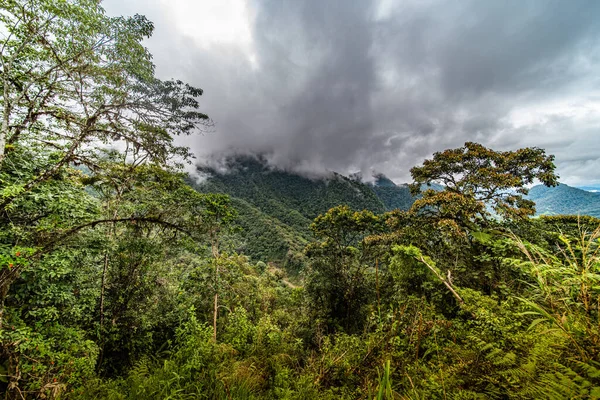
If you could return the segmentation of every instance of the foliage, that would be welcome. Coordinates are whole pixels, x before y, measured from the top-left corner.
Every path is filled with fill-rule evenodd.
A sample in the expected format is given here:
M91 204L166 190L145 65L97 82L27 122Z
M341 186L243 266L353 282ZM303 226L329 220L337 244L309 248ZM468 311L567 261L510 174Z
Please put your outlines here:
M425 191L422 200L418 200L412 207L417 210L426 210L433 208L444 218L456 220L465 223L474 218L487 219L490 215L488 207L500 216L507 218L517 218L533 215L535 211L533 202L522 197L528 194L527 185L538 179L546 186L556 186L558 182L554 171L553 156L546 156L545 151L538 148L525 148L514 151L496 152L477 143L467 142L463 147L435 153L433 159L425 161L421 167L412 167L411 172L414 182L410 187L414 195L420 193L422 184L438 183L446 186L443 192Z
M40 180L53 176L60 167L76 161L93 168L96 154L87 148L88 143L106 143L121 141L132 148L135 154L144 153L151 161L164 162L174 156L189 157L188 149L174 145L172 135L191 133L199 123L206 120L207 116L197 111L198 104L195 98L203 92L180 81L160 81L153 77L154 68L150 54L141 42L152 34L153 24L140 14L130 18L118 17L107 17L97 1L86 0L54 1L46 0L33 2L18 0L10 0L4 3L0 21L6 35L0 42L0 61L2 65L2 97L3 119L0 134L0 166L6 151L18 144L55 150L54 161L32 181L23 183L25 188Z
M382 174L375 176L376 180L372 186L372 189L385 206L387 211L391 211L396 209L407 210L411 207L414 202L415 198L411 195L409 187L406 185L397 185Z
M366 312L365 306L373 294L373 270L377 261L372 248L363 240L366 236L377 231L380 225L379 218L369 211L353 212L346 206L339 206L316 218L311 227L316 237L324 240L311 244L307 249L307 255L311 258L310 269L311 278L307 284L308 293L311 297L311 302L317 313L327 318L326 324L339 324L346 329L355 330L361 328Z
M406 192L381 175L373 187L335 174L323 179L310 179L268 167L264 159L240 158L227 161L228 173L213 171L204 183L192 183L177 166L189 156L188 149L175 145L173 135L190 133L207 121L195 99L202 91L178 81L158 82L142 39L151 33L153 25L142 16L108 18L95 0L34 1L7 0L0 11L3 122L0 140L0 389L7 399L140 399L240 398L245 399L463 399L600 398L600 220L591 217L555 216L530 219L533 204L523 198L534 178L555 186L553 157L536 148L497 152L474 143L440 153L413 170L413 190L436 182L445 184L423 192L409 210L396 209Z
M241 232L231 236L232 245L238 250L256 260L275 262L293 273L297 273L303 266L302 251L312 236L308 228L312 220L329 209L345 203L354 209L366 209L376 212L384 212L384 206L370 187L360 182L335 174L331 176L308 178L295 173L271 168L265 159L239 156L225 160L224 167L226 171L216 169L208 166L198 167L198 172L207 179L200 183L189 182L201 192L216 192L230 195L241 216L236 223L241 228Z

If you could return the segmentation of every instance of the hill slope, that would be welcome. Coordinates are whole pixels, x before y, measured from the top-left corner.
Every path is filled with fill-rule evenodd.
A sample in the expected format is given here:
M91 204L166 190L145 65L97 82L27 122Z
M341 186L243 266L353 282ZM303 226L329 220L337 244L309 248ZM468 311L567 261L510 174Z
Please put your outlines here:
M414 202L414 199L410 192L408 185L404 184L398 185L382 174L375 175L375 182L371 185L372 189L378 197L383 203L387 211L390 211L396 209L408 210Z
M190 184L200 192L228 194L240 215L236 224L241 229L230 237L230 244L236 251L251 256L254 260L273 261L296 270L302 256L302 250L311 238L310 225L315 217L338 205L347 205L356 211L365 209L378 213L397 209L408 210L414 201L407 184L398 185L382 174L374 176L375 182L365 183L358 178L350 178L334 172L325 177L311 179L296 173L272 168L261 157L239 156L227 159L223 168L218 169L208 166L197 166L198 173L207 179L199 183L190 180ZM441 186L433 185L433 189L440 190Z
M198 190L204 192L222 193L230 195L234 204L240 215L237 224L242 230L233 240L237 250L257 260L274 261L287 265L291 263L296 264L301 252L311 235L309 227L315 217L333 207L343 204L357 210L367 209L377 213L383 213L387 209L370 186L356 180L334 173L326 178L310 179L294 173L270 168L265 161L259 158L245 156L228 159L224 171L204 166L198 167L198 172L207 178L201 183L189 182Z
M269 215L276 217L285 223L300 229L304 228L317 216L332 207L342 204L348 204L351 208L360 210L367 209L376 212L383 212L385 207L375 194L367 185L334 172L327 178L312 179L290 172L270 168L265 161L258 158L244 156L228 159L225 172L221 172L209 167L199 167L199 171L208 176L207 180L197 187L203 191L229 194L233 197L241 198Z
M369 184L377 196L383 203L387 211L391 211L396 209L407 210L411 207L414 202L416 197L411 194L408 184L397 184L382 174L374 175L375 180L373 183ZM422 185L421 190L434 189L432 190L440 191L444 189L443 186L432 182L430 185Z
M600 194L587 191L563 184L556 187L547 187L543 185L538 185L531 188L528 198L536 203L536 207L538 215L556 215L560 214L571 215L587 215L600 218Z

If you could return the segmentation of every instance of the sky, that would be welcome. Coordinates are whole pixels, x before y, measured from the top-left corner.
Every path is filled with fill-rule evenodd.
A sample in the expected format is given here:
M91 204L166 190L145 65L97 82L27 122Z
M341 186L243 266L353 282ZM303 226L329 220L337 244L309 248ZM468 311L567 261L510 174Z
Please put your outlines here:
M535 145L556 156L557 171L562 182L572 185L600 184L600 1L444 0L302 0L105 0L102 4L110 16L142 14L155 23L155 33L145 44L153 55L159 79L178 78L205 90L200 100L201 110L211 117L215 126L205 134L183 139L201 161L240 153L264 155L273 166L311 174L334 171L346 174L360 171L366 179L374 173L383 173L398 183L410 181L410 168L431 157L434 152L462 146L466 141L475 141L499 151Z

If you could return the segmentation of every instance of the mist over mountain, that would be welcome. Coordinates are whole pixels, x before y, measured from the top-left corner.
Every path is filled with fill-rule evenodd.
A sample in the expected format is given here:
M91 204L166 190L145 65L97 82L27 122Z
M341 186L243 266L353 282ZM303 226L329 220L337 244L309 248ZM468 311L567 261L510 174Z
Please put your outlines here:
M203 88L202 108L215 122L214 133L184 139L198 156L217 153L232 154L242 151L269 154L269 161L282 169L317 173L332 170L345 174L359 170L366 176L376 169L399 183L409 180L408 170L437 152L472 140L502 151L536 145L557 156L558 173L568 184L585 184L596 177L600 166L600 142L596 139L600 120L598 110L598 76L600 36L600 1L509 1L497 2L436 0L432 1L331 1L205 0L201 2L170 1L110 0L103 2L109 13L145 14L156 24L156 33L147 43L153 53L159 77L177 77Z
M577 186L578 189L581 189L589 192L593 192L595 193L600 192L600 185L589 185L587 186Z
M263 156L238 155L207 164L197 166L195 178L190 179L191 184L201 192L227 194L231 196L233 204L240 214L237 223L241 230L232 237L232 243L236 250L259 260L279 262L289 270L294 269L308 240L312 237L309 228L314 218L331 208L344 203L356 211L366 209L381 214L397 203L392 200L386 201L378 196L377 187L363 182L355 177L347 177L334 172L319 175L303 174L276 168ZM402 190L399 186L398 196L402 195ZM404 200L405 209L408 202Z

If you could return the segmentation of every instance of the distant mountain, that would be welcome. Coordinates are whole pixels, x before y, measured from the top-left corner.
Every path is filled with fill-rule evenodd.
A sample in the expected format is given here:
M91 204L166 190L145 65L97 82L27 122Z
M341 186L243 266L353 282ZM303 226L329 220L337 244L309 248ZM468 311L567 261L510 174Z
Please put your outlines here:
M547 187L543 185L538 185L531 188L528 198L536 203L536 208L538 215L556 215L560 214L569 215L587 215L600 218L600 193L595 193L569 186L561 183L558 187Z
M338 205L348 205L354 210L366 209L378 213L399 209L408 210L416 199L411 195L407 184L397 184L382 174L374 176L375 180L370 183L364 183L358 173L348 177L332 172L328 176L316 178L306 177L293 172L273 168L261 157L240 156L229 158L221 167L197 166L198 173L206 179L196 183L190 178L189 183L198 191L209 193L223 193L231 196L233 204L240 215L236 223L240 229L229 237L229 243L236 251L248 255L257 261L274 261L293 271L301 262L303 248L311 239L310 225L317 216ZM442 186L433 184L431 188L441 190Z
M203 190L220 193L226 193L234 197L243 199L262 211L279 219L287 224L300 228L304 226L307 218L311 222L315 217L332 207L342 204L346 204L357 210L367 209L376 212L383 212L385 208L382 203L368 186L361 182L333 172L327 177L311 179L295 173L271 168L266 161L256 157L239 156L227 160L225 172L221 172L209 167L198 167L199 171L208 177L200 186Z
M232 201L240 216L236 224L240 229L228 238L229 245L239 252L250 256L256 261L274 261L292 271L302 266L302 250L311 239L310 225L315 217L338 205L347 205L356 210L367 209L377 213L398 209L408 210L416 199L411 194L407 184L397 184L382 174L374 175L374 182L364 183L358 174L348 177L335 173L319 178L310 178L291 172L273 168L261 157L242 156L229 158L223 167L217 169L209 166L198 166L198 173L206 178L200 183L190 180L190 184L201 192L223 193L232 196ZM562 184L552 189L541 185L531 188L529 198L536 202L538 214L579 214L600 217L600 193L594 193ZM441 191L443 186L434 184L429 187Z
M578 186L577 188L587 191L596 193L600 193L600 185L589 185L587 186Z
M411 195L408 184L397 184L382 174L374 175L375 180L370 185L375 193L385 206L387 211L396 210L394 209L408 210L417 198ZM432 190L440 191L445 188L441 185L433 183L429 185L422 185L421 190L434 189Z
M406 184L397 185L383 174L374 175L375 181L370 186L379 199L382 201L387 211L390 211L395 209L408 210L412 205L414 201L414 197L410 193L408 185Z

